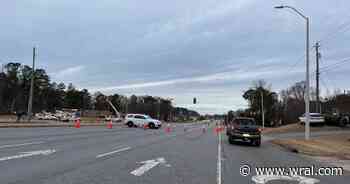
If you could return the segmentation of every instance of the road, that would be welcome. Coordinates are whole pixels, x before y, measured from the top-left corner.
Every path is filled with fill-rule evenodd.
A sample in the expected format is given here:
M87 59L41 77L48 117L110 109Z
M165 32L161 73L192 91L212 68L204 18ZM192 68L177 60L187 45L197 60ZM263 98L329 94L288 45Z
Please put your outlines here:
M145 130L138 128L115 127L111 130L104 127L61 128L14 128L0 129L0 183L19 184L115 184L119 183L126 184L166 184L213 184L217 183L232 184L254 183L252 179L254 167L262 166L266 167L307 166L311 165L324 166L323 164L297 154L287 152L267 142L263 142L260 148L243 144L229 145L224 133L217 135L214 130L214 124L204 133L201 125L192 124L186 127L179 124L168 132L164 128L156 130ZM350 173L346 171L343 176L311 176L323 183L348 183ZM252 173L247 176L240 175L240 167L244 164L249 164L252 168ZM278 180L270 183L298 183Z

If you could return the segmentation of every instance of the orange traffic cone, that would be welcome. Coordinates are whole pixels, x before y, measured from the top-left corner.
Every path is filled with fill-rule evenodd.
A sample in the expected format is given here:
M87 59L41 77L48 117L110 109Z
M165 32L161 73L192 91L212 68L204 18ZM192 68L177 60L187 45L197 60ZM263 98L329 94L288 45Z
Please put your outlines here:
M166 130L165 128L166 133L170 133L171 131L170 124L167 124Z
M145 131L148 127L148 124L144 124L143 127Z
M80 119L76 119L75 122L75 128L80 128Z
M112 129L113 126L112 121L112 120L108 122L107 127L108 129Z

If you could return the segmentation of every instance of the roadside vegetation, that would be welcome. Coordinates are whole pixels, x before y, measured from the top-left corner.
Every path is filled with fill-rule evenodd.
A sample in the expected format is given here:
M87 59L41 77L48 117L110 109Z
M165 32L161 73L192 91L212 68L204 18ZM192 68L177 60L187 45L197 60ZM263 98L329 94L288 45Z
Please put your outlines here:
M295 123L299 122L299 117L302 116L305 111L305 103L304 99L305 93L305 81L298 82L286 89L279 91L273 91L271 85L263 80L254 81L250 88L243 92L242 97L248 102L248 107L244 109L239 109L235 111L229 111L227 114L226 121L231 121L236 116L253 117L260 125L262 121L262 110L261 105L263 96L263 103L265 118L265 126L270 127L277 127L283 125ZM342 114L348 116L350 112L350 93L343 92L337 89L333 94L321 97L320 106L321 104L322 113L326 120L326 125L337 126L341 126ZM316 112L316 94L315 89L311 88L310 91L310 112Z
M100 92L96 92L92 94L86 89L78 89L72 84L57 83L51 80L49 76L44 69L36 69L34 73L34 87L33 110L35 113L44 111L51 112L65 108L66 109L77 109L81 114L83 116L88 114L90 110L105 112L108 114L114 114L113 110L106 100L107 97L122 114L129 113L143 113L162 120L168 120L175 119L172 117L177 117L181 120L189 120L195 117L199 117L199 113L185 108L178 107L174 107L170 99L153 96L137 96L135 95L127 96L119 94L104 94ZM4 65L3 70L0 74L0 112L6 120L8 114L23 113L27 112L31 76L32 76L32 67L18 63L11 62Z

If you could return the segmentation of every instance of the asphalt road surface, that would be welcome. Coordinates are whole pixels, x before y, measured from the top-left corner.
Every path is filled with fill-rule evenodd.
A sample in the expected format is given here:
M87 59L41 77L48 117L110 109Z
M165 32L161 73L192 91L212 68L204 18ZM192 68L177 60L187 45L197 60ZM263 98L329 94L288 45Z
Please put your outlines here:
M203 125L194 125L185 126L179 124L167 131L166 127L156 130L144 130L140 128L114 127L110 129L103 127L61 128L14 128L0 129L0 183L19 184L142 184L242 184L255 183L251 178L256 175L254 167L278 167L309 166L314 165L318 167L327 166L297 154L285 151L267 142L263 142L260 148L243 144L229 145L224 132L218 136L214 130L214 122L207 130L203 132ZM326 184L332 183L343 184L349 183L350 173L345 171L342 176L309 176ZM246 164L252 168L247 177L240 174L240 167ZM288 181L277 178L279 180L268 181L264 183L299 183L295 181Z

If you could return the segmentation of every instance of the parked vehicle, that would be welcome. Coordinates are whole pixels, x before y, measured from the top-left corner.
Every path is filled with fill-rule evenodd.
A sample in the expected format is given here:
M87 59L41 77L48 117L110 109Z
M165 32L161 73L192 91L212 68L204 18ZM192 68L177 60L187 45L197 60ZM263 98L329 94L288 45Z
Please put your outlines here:
M152 119L150 116L142 114L127 114L125 120L124 120L126 125L129 127L142 127L146 125L148 125L149 128L154 129L160 128L162 124L161 121L160 121L156 119Z
M326 114L325 116L325 120L327 124L327 125L331 125L344 127L348 125L350 125L350 113L334 113L332 114Z
M325 123L325 119L323 115L319 113L310 113L310 126L311 124L316 125L316 124L320 125L324 125ZM300 122L303 124L305 123L306 119L305 114L304 114L300 117L299 118Z
M232 123L229 123L228 126L226 134L227 134L230 145L231 144L238 140L251 143L252 144L256 146L260 146L261 144L261 130L253 118L238 117L233 119Z

